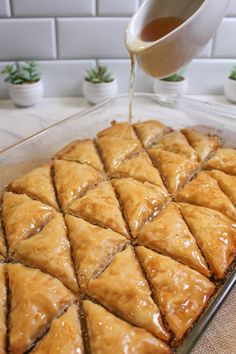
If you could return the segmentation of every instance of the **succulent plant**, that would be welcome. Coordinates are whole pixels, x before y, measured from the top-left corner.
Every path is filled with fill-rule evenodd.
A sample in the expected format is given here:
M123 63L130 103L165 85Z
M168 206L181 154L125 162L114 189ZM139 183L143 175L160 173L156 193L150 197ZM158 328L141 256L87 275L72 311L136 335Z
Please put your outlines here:
M95 68L89 69L87 70L87 74L85 78L85 80L95 84L101 83L105 83L112 82L114 79L112 75L113 74L109 72L106 66L102 66L102 65Z
M183 73L182 72L180 73L175 73L167 77L162 79L163 81L176 82L183 81L184 79Z
M37 70L37 64L33 61L27 61L22 64L17 63L16 65L7 65L1 72L1 74L7 74L7 76L4 81L15 85L20 85L26 83L34 83L39 81L41 77Z
M235 68L233 68L229 77L230 79L235 80L236 80L236 66L233 67Z

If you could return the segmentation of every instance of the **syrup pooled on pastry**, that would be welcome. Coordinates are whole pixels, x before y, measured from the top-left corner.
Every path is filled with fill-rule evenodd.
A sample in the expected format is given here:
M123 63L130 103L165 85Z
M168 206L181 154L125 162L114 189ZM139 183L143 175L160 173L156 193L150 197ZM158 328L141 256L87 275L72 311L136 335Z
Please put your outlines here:
M146 42L153 42L158 40L162 38L174 30L182 24L185 20L181 18L172 16L174 17L163 17L155 19L152 21L145 24L139 35L140 39L141 39L140 44L140 48L134 52L130 51L131 67L129 85L129 107L128 120L131 125L132 119L132 107L134 91L135 81L136 57L135 52L139 52L143 50L141 42L143 41ZM154 59L153 61L149 63L150 67L154 65L159 65Z

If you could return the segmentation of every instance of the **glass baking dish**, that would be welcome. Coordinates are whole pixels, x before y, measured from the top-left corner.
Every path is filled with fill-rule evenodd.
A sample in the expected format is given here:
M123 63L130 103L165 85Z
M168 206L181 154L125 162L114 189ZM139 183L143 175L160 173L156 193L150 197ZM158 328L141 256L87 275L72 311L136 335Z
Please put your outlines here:
M11 147L0 153L0 190L13 179L22 174L30 170L34 167L47 160L57 151L66 144L73 140L94 137L98 131L106 127L114 120L119 122L123 121L127 121L128 109L128 95L120 95L91 108L87 109L52 126ZM172 97L162 97L150 94L137 94L134 96L133 109L133 123L140 120L157 119L175 129L193 126L200 132L214 134L220 136L225 146L236 147L236 122L232 118L236 119L236 115L232 110L227 112L222 107L207 104L207 102L197 103L188 99L175 99ZM224 284L220 286L218 292L192 329L186 336L182 344L177 350L177 354L186 354L190 352L196 342L232 289L236 282L236 272L234 268L231 272Z

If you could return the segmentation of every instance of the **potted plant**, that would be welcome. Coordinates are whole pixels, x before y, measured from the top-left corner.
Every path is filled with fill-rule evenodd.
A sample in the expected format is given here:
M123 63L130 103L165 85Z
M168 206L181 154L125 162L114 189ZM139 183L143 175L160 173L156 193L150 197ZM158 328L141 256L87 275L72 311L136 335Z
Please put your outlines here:
M232 69L231 73L227 78L225 82L224 89L225 95L228 100L232 102L236 103L236 66Z
M183 73L174 73L174 74L168 77L161 79L154 79L153 85L153 89L154 93L161 94L170 94L185 95L187 92L188 86L188 82L187 78L183 76Z
M87 70L87 74L84 80L83 85L83 91L84 95L89 103L96 104L103 100L114 96L117 92L117 81L108 70L106 66L97 66L99 67Z
M17 105L25 107L34 105L40 100L43 94L43 85L41 80L41 76L37 70L37 64L32 61L27 61L21 64L12 65L8 65L0 72L3 74L7 74L5 80L8 84L9 95L14 103Z

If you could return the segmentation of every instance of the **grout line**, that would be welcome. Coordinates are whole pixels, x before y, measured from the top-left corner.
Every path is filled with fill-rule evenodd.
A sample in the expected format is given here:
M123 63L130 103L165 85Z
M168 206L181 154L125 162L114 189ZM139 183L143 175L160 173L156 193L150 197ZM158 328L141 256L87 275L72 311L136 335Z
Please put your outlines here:
M55 59L59 60L59 43L58 26L58 22L56 18L55 17L53 21L54 23L54 36L53 40L55 48L54 49L55 55Z
M211 52L211 57L209 58L214 59L218 59L220 58L216 58L215 55L216 44L216 40L217 34L213 37L212 41Z
M95 16L98 17L99 15L98 16L99 11L98 9L99 5L98 7L98 1L100 0L94 0L95 2Z
M12 0L8 0L9 4L10 14L10 18L14 18L14 9L13 5Z

